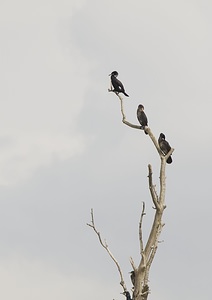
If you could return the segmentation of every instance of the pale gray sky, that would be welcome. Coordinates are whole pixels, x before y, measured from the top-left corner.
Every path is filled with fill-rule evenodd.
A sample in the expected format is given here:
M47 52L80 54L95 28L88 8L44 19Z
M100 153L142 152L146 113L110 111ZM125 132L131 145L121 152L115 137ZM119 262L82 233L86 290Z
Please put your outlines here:
M147 235L153 212L147 184L147 164L152 163L155 182L158 186L159 158L149 138L141 132L122 125L118 97L106 91L109 86L109 72L117 70L130 98L124 100L126 116L130 122L137 123L136 110L139 103L143 104L152 130L157 138L162 131L175 149L172 165L167 166L167 207L164 218L166 224L161 237L164 241L159 247L150 275L151 299L210 299L212 242L209 233L211 222L210 212L212 208L210 187L212 162L210 155L212 151L211 98L211 77L212 61L211 57L212 3L205 0L149 1L45 0L29 1L1 0L0 5L0 77L1 81L0 98L0 190L1 194L0 225L0 275L1 283L0 298L5 300L88 299L97 300L122 299L120 281L116 268L99 244L95 235L85 224L90 221L90 207L94 208L97 225L122 267L128 287L131 287L128 273L131 269L129 261L130 256L139 262L139 247L137 230L142 201L146 201L147 215L144 222L144 230Z

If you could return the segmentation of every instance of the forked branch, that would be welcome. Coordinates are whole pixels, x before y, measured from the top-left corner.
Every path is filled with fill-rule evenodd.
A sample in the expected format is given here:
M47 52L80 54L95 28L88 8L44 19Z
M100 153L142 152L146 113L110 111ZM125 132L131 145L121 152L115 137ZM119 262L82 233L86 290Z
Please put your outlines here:
M93 208L92 210L91 208L91 224L87 223L88 226L92 228L97 235L100 243L104 249L105 249L116 265L118 269L118 271L120 275L121 280L120 284L123 288L124 292L128 291L127 290L126 285L124 281L122 272L120 266L118 262L110 250L106 242L107 241L103 242L102 240L100 232L97 229L95 225L94 218Z

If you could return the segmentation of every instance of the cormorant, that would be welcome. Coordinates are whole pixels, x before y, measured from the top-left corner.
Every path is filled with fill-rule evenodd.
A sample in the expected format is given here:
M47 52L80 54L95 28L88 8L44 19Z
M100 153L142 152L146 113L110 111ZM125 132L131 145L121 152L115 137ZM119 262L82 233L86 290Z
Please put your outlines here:
M117 71L113 71L109 76L111 76L111 82L114 89L112 91L116 92L117 93L123 93L125 96L130 97L128 96L130 95L126 94L123 84L117 79L118 73Z
M135 285L135 272L133 271L130 272L131 276L130 274L131 281L134 287Z
M142 129L144 129L145 134L147 134L149 133L145 131L145 126L148 126L148 120L146 114L144 112L144 107L141 103L138 107L137 112L137 116L138 120L142 127Z
M162 133L160 133L160 135L158 139L158 143L161 150L166 156L171 149L171 146L169 144L165 139L165 135ZM170 164L172 163L172 159L171 156L169 156L166 161L169 165Z
M126 296L126 300L132 300L129 292L127 291L126 290L123 294Z

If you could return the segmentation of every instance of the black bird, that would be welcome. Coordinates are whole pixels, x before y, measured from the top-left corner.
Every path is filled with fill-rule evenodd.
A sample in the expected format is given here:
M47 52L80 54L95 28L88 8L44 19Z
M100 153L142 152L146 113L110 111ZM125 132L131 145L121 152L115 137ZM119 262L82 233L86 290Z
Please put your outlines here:
M131 281L134 287L135 285L135 272L133 271L130 272L131 276L130 274Z
M144 107L141 103L138 107L137 112L137 116L138 120L142 127L142 129L144 129L145 134L147 134L149 133L145 131L145 126L148 126L148 120L146 114L144 112Z
M127 291L126 290L123 294L126 296L126 300L132 300L129 292Z
M165 135L162 133L160 133L160 135L158 139L158 143L161 150L166 156L171 149L171 146L169 144L165 139ZM172 157L170 156L168 157L166 162L169 164L173 163L172 162Z
M130 95L126 94L123 84L117 79L118 73L117 71L113 71L109 76L111 76L111 82L114 89L112 90L117 93L123 93L125 96L130 97L128 96Z

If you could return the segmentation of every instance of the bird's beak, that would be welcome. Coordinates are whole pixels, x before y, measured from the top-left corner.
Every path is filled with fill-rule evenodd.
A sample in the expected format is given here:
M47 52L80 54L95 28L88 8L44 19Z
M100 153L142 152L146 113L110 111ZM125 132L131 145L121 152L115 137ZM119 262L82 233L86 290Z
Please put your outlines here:
M112 73L108 75L109 76L111 76Z

